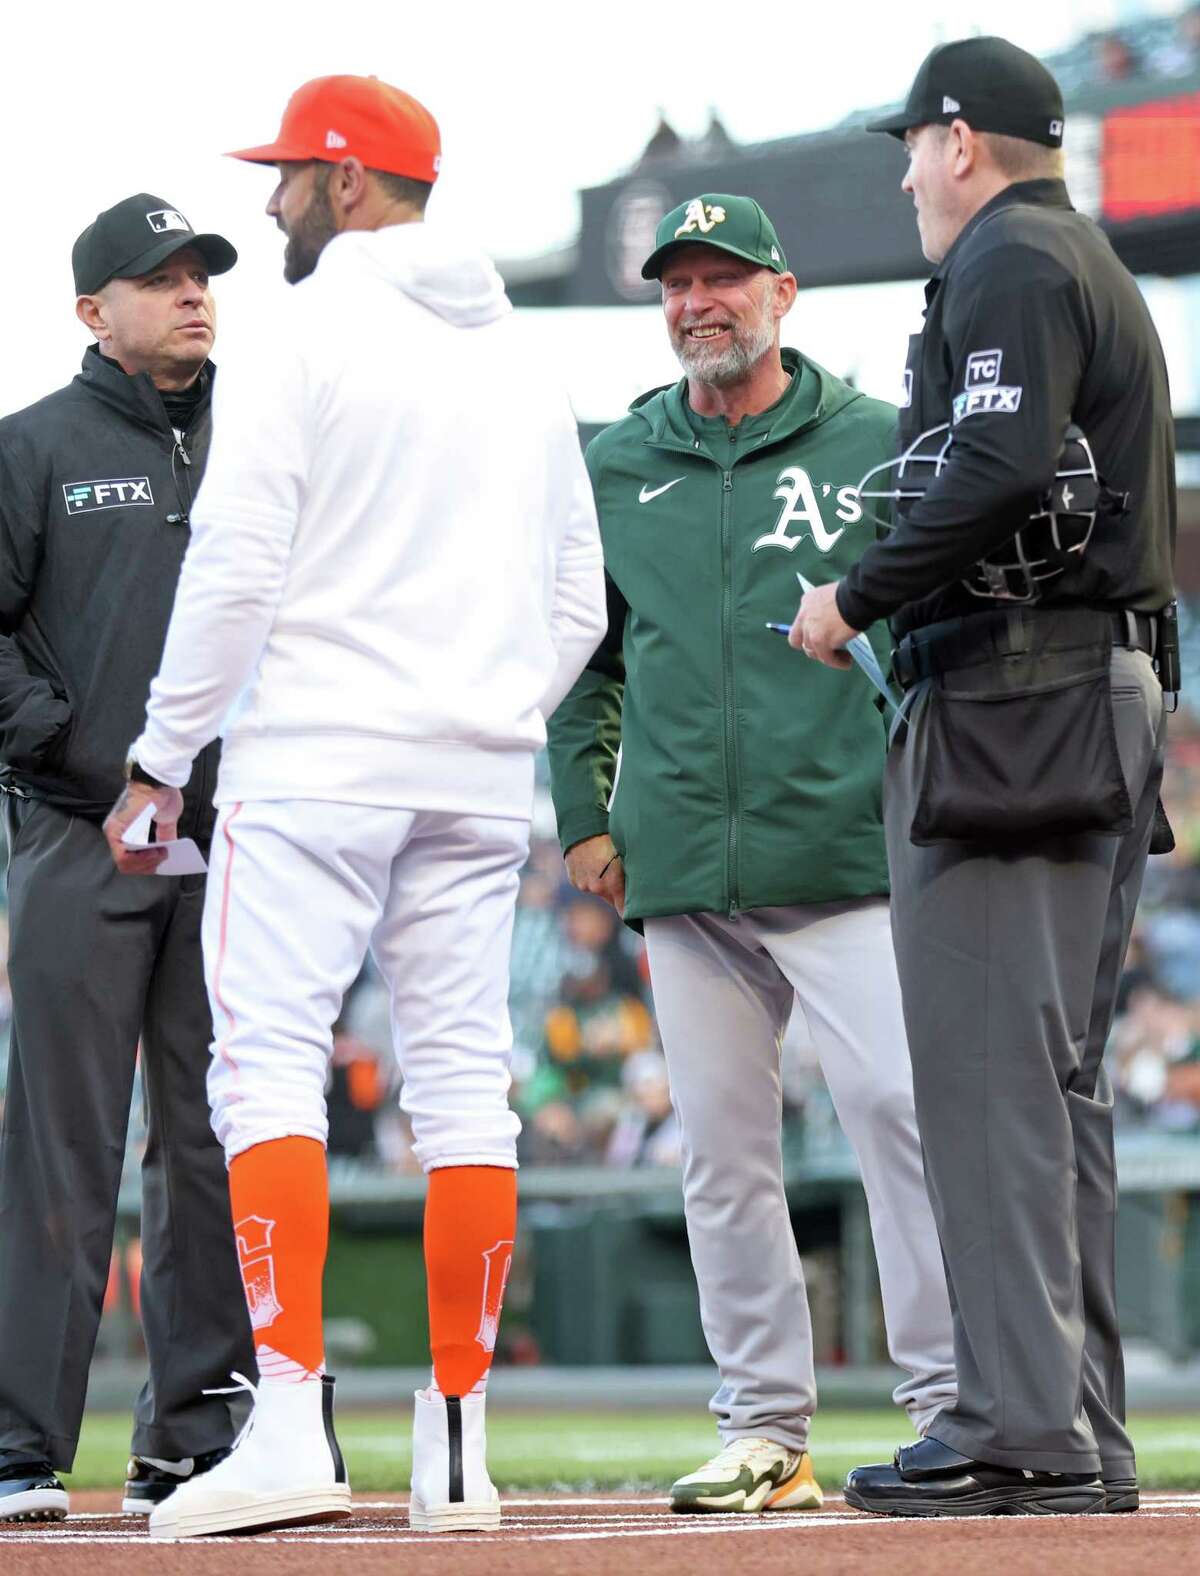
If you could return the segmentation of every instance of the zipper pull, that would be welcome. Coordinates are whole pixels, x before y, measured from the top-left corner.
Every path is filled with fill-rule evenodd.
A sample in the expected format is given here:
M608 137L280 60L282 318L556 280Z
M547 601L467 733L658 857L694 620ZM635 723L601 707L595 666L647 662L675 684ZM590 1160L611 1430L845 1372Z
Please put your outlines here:
M733 487L731 470L723 472L723 491L727 492L731 492Z
M179 452L184 464L190 467L191 463L190 457L187 452L181 441L178 445Z

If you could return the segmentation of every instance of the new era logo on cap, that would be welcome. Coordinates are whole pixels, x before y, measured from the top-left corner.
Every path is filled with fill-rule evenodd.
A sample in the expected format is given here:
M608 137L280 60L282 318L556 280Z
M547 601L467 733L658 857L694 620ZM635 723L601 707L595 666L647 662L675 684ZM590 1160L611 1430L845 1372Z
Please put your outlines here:
M326 131L325 146L328 150L347 147L347 138L334 129L330 129Z
M146 213L147 222L155 233L163 233L174 230L191 231L191 226L183 215L174 209L162 209Z
M959 112L961 109L961 104L953 97L945 95L942 101L942 110L943 114L950 114Z

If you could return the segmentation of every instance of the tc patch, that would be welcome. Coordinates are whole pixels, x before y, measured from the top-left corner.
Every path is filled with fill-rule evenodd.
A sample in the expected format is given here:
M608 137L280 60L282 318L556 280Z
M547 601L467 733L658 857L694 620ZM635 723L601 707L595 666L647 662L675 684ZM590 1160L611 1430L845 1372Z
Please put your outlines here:
M154 506L154 500L149 478L143 476L62 484L67 513L71 515L113 508L137 506Z
M999 382L1003 351L996 349L970 353L967 358L964 382L964 387L967 391L978 388L995 387Z

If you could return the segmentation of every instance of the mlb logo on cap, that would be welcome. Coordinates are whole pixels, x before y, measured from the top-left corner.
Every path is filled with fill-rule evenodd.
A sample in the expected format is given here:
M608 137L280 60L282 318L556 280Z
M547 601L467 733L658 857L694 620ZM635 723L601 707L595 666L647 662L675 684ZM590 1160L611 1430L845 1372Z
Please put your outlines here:
M174 209L161 209L147 213L146 218L151 229L156 233L163 233L173 230L191 231L191 226L183 215Z

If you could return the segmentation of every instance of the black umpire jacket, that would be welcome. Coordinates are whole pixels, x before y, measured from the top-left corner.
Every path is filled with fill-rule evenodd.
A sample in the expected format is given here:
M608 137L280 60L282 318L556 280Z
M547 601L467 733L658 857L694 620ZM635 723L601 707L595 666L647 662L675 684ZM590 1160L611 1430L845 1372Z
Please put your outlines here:
M203 372L207 386L180 443L149 375L130 376L93 346L84 354L82 370L67 387L0 421L0 779L6 788L88 817L103 818L122 790L127 749L141 732L151 680L158 670L182 561L189 541L188 515L209 448L212 364ZM215 742L199 757L187 788L180 835L209 840L219 746Z
M870 547L838 587L837 602L843 618L856 629L889 617L896 637L936 621L994 610L1000 604L971 595L958 579L970 566L1012 538L1053 480L1067 425L1073 420L1090 440L1099 472L1113 490L1130 494L1127 515L1100 517L1085 555L1045 586L1040 603L1157 612L1171 600L1176 516L1173 432L1166 368L1158 336L1137 285L1096 225L1073 209L1062 181L1047 179L1012 184L983 207L965 227L926 286L925 330L910 341L905 404L900 413L901 447L939 423L950 423L954 441L945 467L920 499L906 507L890 537Z

